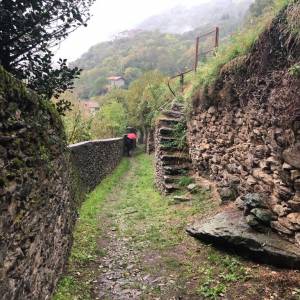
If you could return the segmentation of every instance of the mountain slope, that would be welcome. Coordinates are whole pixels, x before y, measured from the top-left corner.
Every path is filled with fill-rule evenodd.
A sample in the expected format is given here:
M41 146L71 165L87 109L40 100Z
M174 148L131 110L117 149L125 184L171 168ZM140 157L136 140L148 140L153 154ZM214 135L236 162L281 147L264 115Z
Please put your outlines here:
M125 78L127 85L147 71L156 69L166 75L173 75L181 71L192 67L194 58L194 45L195 37L201 33L205 32L215 26L220 26L221 38L225 37L237 30L238 26L242 23L245 13L251 2L250 0L244 0L238 3L228 0L217 0L213 2L192 8L175 8L170 11L158 16L148 19L136 29L118 34L114 40L97 44L72 64L84 70L79 80L76 81L76 90L81 98L87 98L105 93L107 84L107 77L113 75L121 75ZM178 31L180 27L184 31L188 29L194 30L182 34L166 33ZM184 28L183 23L188 27Z

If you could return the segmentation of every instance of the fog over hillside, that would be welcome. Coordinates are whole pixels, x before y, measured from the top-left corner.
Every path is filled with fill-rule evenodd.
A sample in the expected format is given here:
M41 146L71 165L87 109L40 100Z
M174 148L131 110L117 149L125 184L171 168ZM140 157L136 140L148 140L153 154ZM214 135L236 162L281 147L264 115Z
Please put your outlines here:
M150 17L138 25L137 28L150 31L154 30L158 30L162 32L175 33L183 33L199 27L218 25L219 22L227 19L231 19L232 24L235 20L238 23L244 16L253 0L236 1L230 0L217 0L215 1L208 1L202 4L193 7L177 6L161 14Z

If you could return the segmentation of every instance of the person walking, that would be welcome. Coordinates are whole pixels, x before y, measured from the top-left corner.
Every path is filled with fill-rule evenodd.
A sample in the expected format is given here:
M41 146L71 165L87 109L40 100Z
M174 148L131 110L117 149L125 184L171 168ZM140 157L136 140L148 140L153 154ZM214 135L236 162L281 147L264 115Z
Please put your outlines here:
M125 135L125 152L128 157L132 156L131 155L132 150L136 147L136 143L137 137L136 133L132 132L131 132Z

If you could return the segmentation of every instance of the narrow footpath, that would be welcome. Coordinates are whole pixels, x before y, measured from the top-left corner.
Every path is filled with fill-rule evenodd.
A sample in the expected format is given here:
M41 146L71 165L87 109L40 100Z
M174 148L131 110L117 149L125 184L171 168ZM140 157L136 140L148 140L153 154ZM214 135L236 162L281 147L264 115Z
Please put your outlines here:
M80 218L81 228L76 234L74 248L70 259L68 274L62 279L54 300L81 299L245 299L300 299L299 281L300 275L298 271L288 271L255 264L242 259L232 254L227 254L195 240L185 233L186 226L196 218L210 214L218 208L218 204L211 198L208 192L199 192L193 201L177 204L170 197L161 196L155 189L153 163L152 157L145 154L139 154L122 162L122 166L97 189L93 197L105 197L94 211L93 204L89 204L89 217L97 211L95 230L91 236L89 226L83 224L85 217ZM88 241L94 246L80 245L85 239L94 241ZM85 251L90 247L94 255L87 255Z

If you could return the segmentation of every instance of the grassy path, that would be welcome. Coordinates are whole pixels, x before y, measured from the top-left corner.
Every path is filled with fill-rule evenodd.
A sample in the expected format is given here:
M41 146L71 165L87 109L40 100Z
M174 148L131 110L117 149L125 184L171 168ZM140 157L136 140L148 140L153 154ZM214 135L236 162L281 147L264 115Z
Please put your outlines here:
M152 158L142 153L129 160L124 159L115 172L100 184L83 205L76 231L74 247L70 258L68 273L61 281L54 300L83 299L219 299L299 299L297 287L300 277L298 272L278 270L256 265L222 253L187 236L185 232L185 226L196 218L210 213L218 207L206 192L200 192L190 203L176 204L172 203L171 198L161 196L155 189L154 184Z

